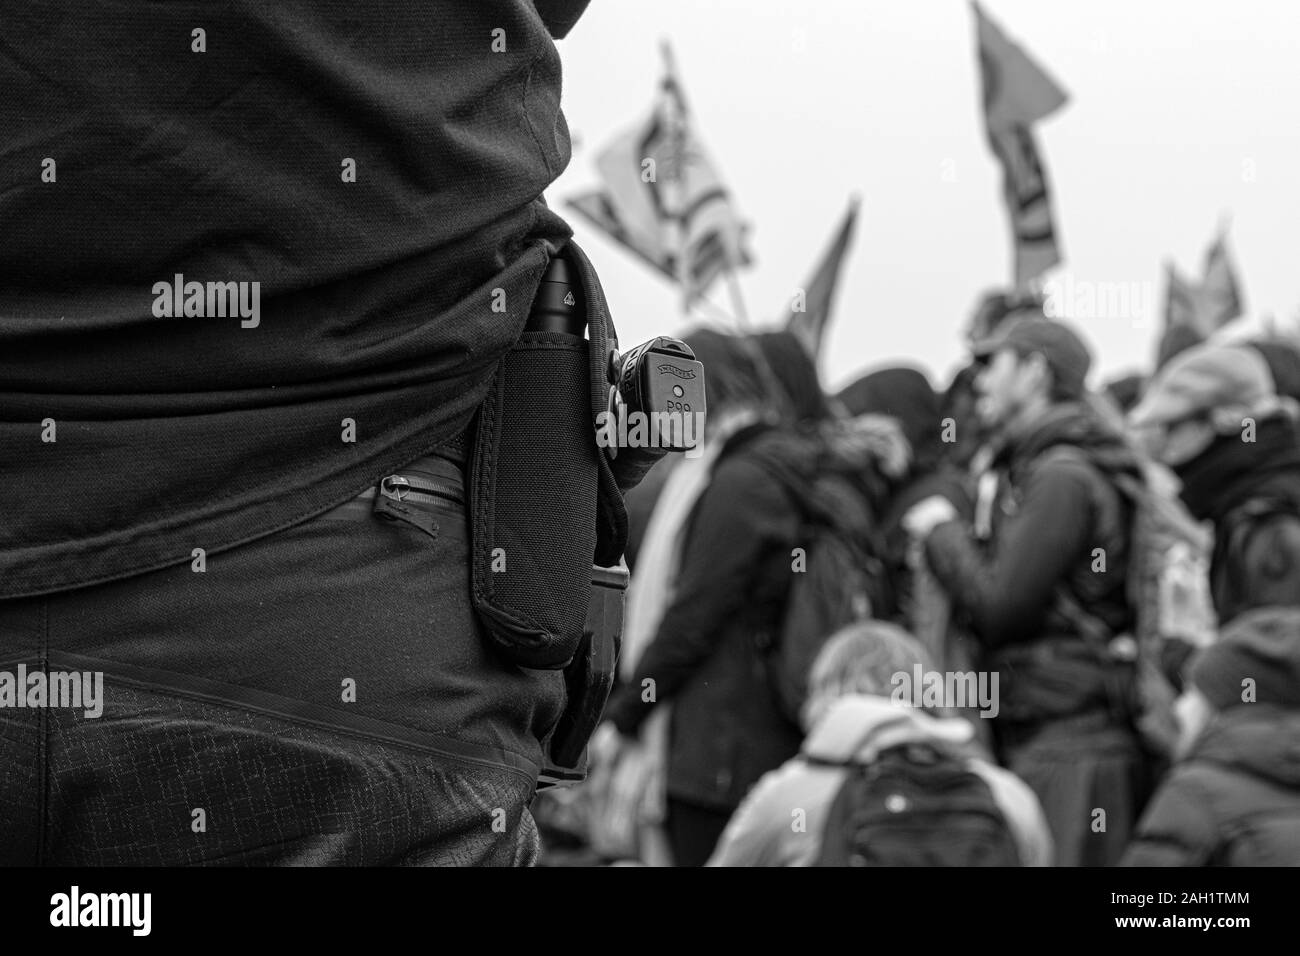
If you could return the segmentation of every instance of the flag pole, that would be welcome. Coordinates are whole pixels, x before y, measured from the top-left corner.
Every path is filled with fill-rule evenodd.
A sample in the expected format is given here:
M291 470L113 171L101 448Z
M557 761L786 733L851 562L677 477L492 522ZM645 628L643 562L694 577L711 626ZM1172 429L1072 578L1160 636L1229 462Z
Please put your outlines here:
M1220 213L1216 237L1215 241L1222 242L1226 237L1231 225L1232 219L1232 214L1231 210L1225 210Z
M702 294L696 296L688 303L682 300L682 314L684 319L691 320L702 318L728 326L735 325L735 319L722 308ZM701 315L697 317L691 313L693 308L698 309Z
M674 52L668 37L662 37L660 45L666 80L665 86L670 87L680 113L678 128L674 131L677 136L682 136L690 111L678 71ZM733 265L729 263L724 269L727 278L732 307L732 315L727 317L730 324L734 325L738 334L749 334L752 330L744 297ZM685 264L687 236L683 221L677 223L677 235L679 246L679 262ZM706 303L708 307L721 315L726 313L704 297L701 289L695 296L695 300ZM681 171L679 163L673 174L673 185L680 201L680 181ZM675 151L679 158L684 152L684 145L680 141ZM683 306L685 312L688 316L691 303L684 298ZM686 287L687 281L683 275L680 280Z
M669 40L664 36L659 44L665 73L660 92L661 103L670 103L669 96L675 101L675 107L670 106L665 114L669 124L669 135L673 144L671 152L676 160L671 167L667 184L670 188L670 207L673 212L673 236L677 248L676 263L677 280L683 292L681 299L683 316L689 319L694 300L702 300L702 295L690 296L686 271L686 232L679 214L682 194L681 175L681 158L684 146L684 125L686 121L687 110L680 83L677 76L675 58Z
M747 334L753 331L750 321L742 289L739 282L737 271L732 265L728 264L724 270L727 278L735 322L739 331L743 334Z

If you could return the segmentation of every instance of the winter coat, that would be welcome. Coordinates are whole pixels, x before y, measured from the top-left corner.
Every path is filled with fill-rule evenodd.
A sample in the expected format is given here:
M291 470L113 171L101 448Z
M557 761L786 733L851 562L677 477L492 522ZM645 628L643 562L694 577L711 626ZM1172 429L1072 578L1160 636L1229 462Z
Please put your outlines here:
M1220 710L1184 758L1164 781L1138 825L1137 834L1121 862L1133 866L1300 866L1300 608L1276 607L1247 612L1226 629L1220 641L1239 644L1251 663L1247 670L1260 687L1253 702L1237 700Z
M989 653L986 665L1001 672L1002 709L999 719L1007 724L1034 725L1108 707L1108 673L1084 637L1083 624L1059 598L1063 591L1116 634L1133 625L1125 587L1131 510L1107 473L1125 471L1137 474L1137 461L1120 437L1080 405L1066 404L1054 407L1032 430L1004 446L998 462L1003 474L994 511L991 539L985 546L973 540L964 522L950 522L936 528L926 541L926 555L936 577L951 596L956 610Z
M791 580L791 555L802 525L791 495L761 462L775 445L795 459L813 454L798 435L755 425L733 436L718 461L709 484L688 518L676 591L656 633L628 681L611 698L605 714L624 735L634 735L659 701L673 703L666 774L668 796L701 806L727 810L735 808L754 782L797 752L802 736L800 729L780 712L774 696L766 654L778 629Z

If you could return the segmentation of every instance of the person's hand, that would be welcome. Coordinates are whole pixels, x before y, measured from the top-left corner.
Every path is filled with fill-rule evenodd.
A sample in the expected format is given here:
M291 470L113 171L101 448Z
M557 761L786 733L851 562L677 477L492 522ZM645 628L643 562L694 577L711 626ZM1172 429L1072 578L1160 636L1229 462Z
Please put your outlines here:
M928 536L935 527L958 517L956 510L948 498L938 495L933 495L914 505L902 518L902 526L913 539L920 540Z

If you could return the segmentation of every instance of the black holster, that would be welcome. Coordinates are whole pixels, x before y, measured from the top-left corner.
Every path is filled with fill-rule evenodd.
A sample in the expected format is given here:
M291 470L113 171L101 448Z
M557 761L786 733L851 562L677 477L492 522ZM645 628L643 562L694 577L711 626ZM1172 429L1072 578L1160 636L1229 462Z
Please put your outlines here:
M627 535L627 520L622 495L606 454L597 446L595 424L609 397L608 354L615 340L607 306L595 273L582 251L570 241L562 252L576 277L575 290L587 318L587 337L559 331L526 331L502 361L478 416L470 463L472 602L489 641L498 653L521 668L563 669L569 700L546 745L552 764L543 775L544 782L582 779L585 745L599 720L611 686L621 640L622 601L628 573L620 566Z

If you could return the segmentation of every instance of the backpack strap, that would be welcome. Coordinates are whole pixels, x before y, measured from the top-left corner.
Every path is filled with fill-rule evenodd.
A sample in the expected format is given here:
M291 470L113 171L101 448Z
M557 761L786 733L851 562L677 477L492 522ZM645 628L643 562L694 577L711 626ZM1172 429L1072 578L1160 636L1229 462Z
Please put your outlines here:
M1100 507L1097 497L1097 481L1103 482L1115 490L1122 506L1130 508L1128 527L1131 532L1133 514L1139 505L1146 487L1142 478L1108 468L1076 445L1060 444L1050 447L1035 459L1035 466L1050 462L1068 462L1084 465L1095 478L1090 486L1095 507ZM1080 622L1082 636L1095 645L1099 636L1104 647L1114 635L1109 626L1099 618L1086 611L1066 581L1057 587L1058 598L1057 607L1071 619ZM1133 574L1127 574L1125 584L1126 599L1135 601ZM1130 553L1129 571L1133 570L1134 555Z
M1127 676L1116 665L1119 661L1110 644L1117 635L1105 621L1085 608L1066 581L1062 581L1055 590L1055 608L1078 627L1079 634L1103 668L1108 710L1118 722L1127 723L1133 719ZM1037 463L1054 460L1082 463L1117 490L1120 500L1135 509L1144 487L1140 480L1130 475L1113 472L1097 462L1082 449L1067 443L1051 446L1038 457ZM1131 600L1132 578L1130 574L1125 583L1126 596ZM1130 569L1137 556L1130 554Z
M737 453L757 439L773 430L776 426L770 422L761 419L752 422L739 428L725 439L712 463L712 468L716 469L721 462Z

